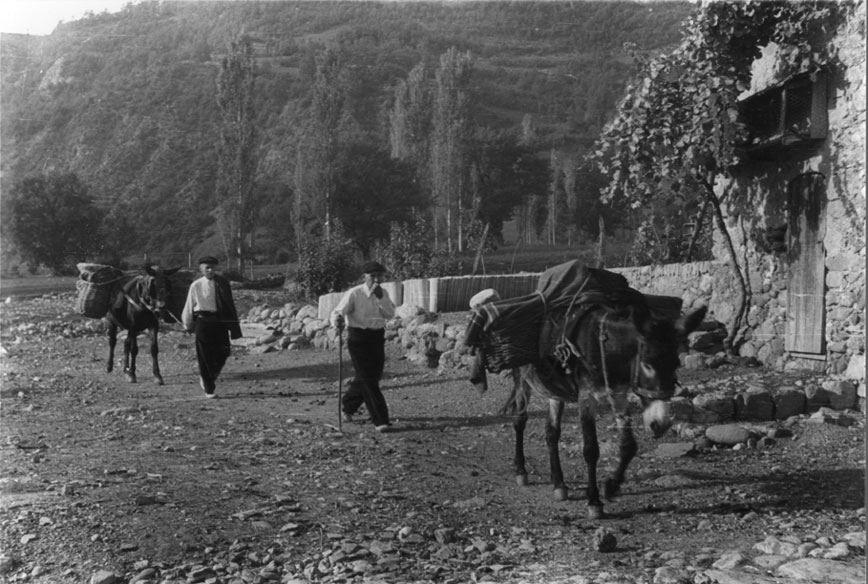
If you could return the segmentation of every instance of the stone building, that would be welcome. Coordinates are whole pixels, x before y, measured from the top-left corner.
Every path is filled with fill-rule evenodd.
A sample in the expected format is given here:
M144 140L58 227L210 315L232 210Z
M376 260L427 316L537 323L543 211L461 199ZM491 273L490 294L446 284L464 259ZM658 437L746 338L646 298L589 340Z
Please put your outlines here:
M742 97L741 108L752 137L741 164L734 169L731 180L718 186L718 196L729 190L728 200L739 202L726 209L728 229L746 268L751 296L746 341L740 348L742 356L755 356L768 365L780 368L807 368L835 374L858 368L864 378L865 329L866 115L866 78L865 1L860 0L838 26L831 27L826 41L836 56L835 64L821 71L783 76L780 72L782 59L778 47L769 46L754 64L752 86ZM714 255L721 260L729 258L718 238ZM726 270L716 285L726 287ZM726 322L726 315L718 314L719 321ZM723 290L714 290L720 298Z

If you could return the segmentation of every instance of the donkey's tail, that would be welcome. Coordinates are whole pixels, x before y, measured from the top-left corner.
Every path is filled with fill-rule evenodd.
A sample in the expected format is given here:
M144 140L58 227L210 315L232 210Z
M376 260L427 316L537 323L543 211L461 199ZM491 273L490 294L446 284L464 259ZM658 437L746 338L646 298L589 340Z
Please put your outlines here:
M512 416L526 413L530 397L531 387L524 381L522 372L523 367L515 368L511 370L513 381L512 389L506 401L499 411L499 415L508 415Z

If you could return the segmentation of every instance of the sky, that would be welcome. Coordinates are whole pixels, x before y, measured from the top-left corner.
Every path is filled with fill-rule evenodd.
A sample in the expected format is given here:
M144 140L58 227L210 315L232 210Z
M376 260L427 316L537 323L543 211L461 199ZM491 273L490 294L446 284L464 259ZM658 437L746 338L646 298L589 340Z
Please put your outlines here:
M99 14L105 11L115 12L123 8L131 0L0 0L0 32L40 35L50 34L61 20L67 22L81 18L88 12Z

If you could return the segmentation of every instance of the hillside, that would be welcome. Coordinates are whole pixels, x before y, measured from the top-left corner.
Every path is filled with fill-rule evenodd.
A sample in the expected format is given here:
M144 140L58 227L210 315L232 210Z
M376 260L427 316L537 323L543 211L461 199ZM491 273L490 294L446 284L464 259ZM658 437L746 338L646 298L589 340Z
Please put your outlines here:
M48 37L4 35L0 39L2 74L2 190L25 176L50 170L73 171L85 181L96 200L120 220L132 225L127 234L135 249L157 253L188 252L213 234L216 127L216 75L228 42L241 32L252 39L256 57L256 109L262 144L257 187L262 192L261 226L270 232L269 250L285 249L293 244L288 223L296 137L309 102L317 52L327 43L339 43L351 60L347 70L355 73L351 109L355 122L371 141L388 145L387 113L394 85L422 60L435 66L440 55L452 45L471 53L474 61L474 91L480 103L479 122L494 129L518 129L527 115L533 120L541 157L553 148L580 153L596 138L632 70L622 44L630 41L641 51L654 52L678 40L680 23L691 8L685 3L567 2L150 2L127 6L121 13L96 15L60 26Z

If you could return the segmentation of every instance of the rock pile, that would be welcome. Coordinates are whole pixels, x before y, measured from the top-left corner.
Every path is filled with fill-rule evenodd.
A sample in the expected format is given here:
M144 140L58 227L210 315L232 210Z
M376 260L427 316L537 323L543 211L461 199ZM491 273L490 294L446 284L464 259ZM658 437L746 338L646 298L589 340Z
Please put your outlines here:
M812 378L802 378L781 386L779 376L771 375L766 379L757 376L731 377L720 383L710 382L691 387L672 400L672 410L677 419L695 424L711 425L734 419L749 421L782 421L794 416L819 412L817 420L826 423L850 424L852 419L839 413L865 407L865 386L843 377L827 377L817 374ZM402 305L387 324L386 339L401 348L409 361L440 371L469 367L472 358L463 342L469 313L434 314L418 306ZM298 349L312 346L321 349L336 349L338 344L337 333L326 320L318 318L316 306L289 303L277 309L264 304L251 307L244 321L262 327L255 339L256 350L263 352L281 349ZM707 322L702 329L690 335L687 353L681 357L686 369L716 368L730 362L721 349L725 332L719 323ZM739 365L759 365L754 360Z

